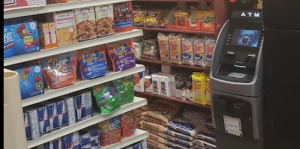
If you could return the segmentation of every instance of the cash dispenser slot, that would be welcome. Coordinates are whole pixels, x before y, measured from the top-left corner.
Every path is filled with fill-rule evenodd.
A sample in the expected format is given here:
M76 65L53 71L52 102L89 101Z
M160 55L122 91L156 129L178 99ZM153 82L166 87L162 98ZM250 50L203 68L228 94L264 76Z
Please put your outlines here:
M229 64L223 63L220 68L218 72L216 77L220 79L228 81L237 82L250 83L253 79L255 72L255 67L250 67L242 65L234 64Z

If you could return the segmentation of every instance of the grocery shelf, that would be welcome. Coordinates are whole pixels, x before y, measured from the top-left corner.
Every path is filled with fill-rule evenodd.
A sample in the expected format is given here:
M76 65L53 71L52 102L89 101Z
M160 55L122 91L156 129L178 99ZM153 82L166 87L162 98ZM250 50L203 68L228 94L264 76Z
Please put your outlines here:
M80 130L98 123L111 118L132 110L133 110L142 106L147 105L147 100L143 98L135 97L133 102L125 105L121 106L121 108L115 111L111 114L104 115L100 115L97 111L94 112L94 116L88 119L81 121L70 126L65 127L48 134L44 135L41 137L37 139L30 141L27 142L28 146L28 148L32 148L50 141L54 139L56 139L74 132ZM137 131L137 133L133 136L123 140L126 142L124 142L119 145L123 145L126 146L126 144L140 139L141 138L145 138L148 134L143 131ZM126 141L127 139L129 142Z
M67 3L63 3L48 5L44 6L27 8L19 9L14 9L4 10L4 19L15 18L25 16L29 16L33 15L42 14L53 12L60 11L68 9L74 9L87 7L101 5L116 3L121 2L132 1L130 0L86 0L88 1L83 1Z
M136 62L143 63L143 64L146 63L151 64L166 65L174 67L188 69L200 71L208 71L211 69L209 68L198 66L194 66L182 64L176 64L159 61L146 59L137 59L136 57Z
M135 91L135 96L143 97L147 98L145 97L155 97L161 99L173 101L178 102L185 104L193 105L199 107L203 108L204 109L211 109L211 106L203 105L191 102L191 101L180 99L175 97L171 97L163 96L152 93L143 92L139 92Z
M105 76L97 78L90 80L78 80L76 84L57 89L45 89L45 90L44 94L39 95L29 98L22 100L22 106L24 107L32 105L38 103L57 97L68 94L74 92L91 87L120 78L140 72L145 71L145 67L142 65L137 64L136 67L131 69L119 72L107 72L109 73Z
M120 149L130 145L136 143L145 139L149 137L149 133L148 132L143 130L137 129L135 133L135 134L132 135L132 136L121 139L123 140L119 143L114 144L107 146L101 146L100 149Z
M150 2L211 2L214 0L132 0L135 1Z
M193 31L185 30L171 29L157 28L141 27L135 27L135 29L141 29L146 31L150 31L165 32L176 32L183 33L198 34L213 35L215 35L215 32L211 32L199 31Z
M42 50L38 52L31 53L17 56L9 58L4 59L4 66L7 66L20 63L42 58L55 55L78 50L91 47L108 43L118 41L135 37L141 36L143 35L143 31L138 29L134 29L134 30L127 32L122 33L118 33L114 35L104 37L86 41L66 46L54 48L52 49Z

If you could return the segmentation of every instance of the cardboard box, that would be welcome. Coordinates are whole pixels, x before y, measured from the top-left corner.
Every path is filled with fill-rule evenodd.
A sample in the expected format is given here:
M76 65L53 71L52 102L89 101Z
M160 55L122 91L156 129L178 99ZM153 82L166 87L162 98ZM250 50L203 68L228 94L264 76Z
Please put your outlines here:
M113 4L109 4L105 5L95 6L95 11L96 21L95 26L96 24L96 32L98 37L106 36L109 35L113 35L114 33L114 19L113 8Z
M40 40L40 45L42 49L49 49L53 46L51 46L50 33L50 32L48 23L39 23L38 25L38 29Z
M55 23L53 22L51 22L47 25L49 25L50 38L51 44L51 48L53 48L58 47L57 43L56 30Z

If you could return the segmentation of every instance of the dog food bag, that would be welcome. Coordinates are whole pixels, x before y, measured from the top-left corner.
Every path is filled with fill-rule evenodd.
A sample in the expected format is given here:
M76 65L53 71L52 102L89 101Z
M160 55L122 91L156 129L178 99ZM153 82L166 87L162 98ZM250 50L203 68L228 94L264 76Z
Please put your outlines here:
M194 65L194 53L193 38L182 38L182 62L183 64Z
M121 142L122 135L121 134L121 124L119 115L99 123L98 124L100 135L100 144L101 146L105 146Z
M135 73L134 76L134 90L140 92L144 92L145 89L143 88L145 87L144 84L144 72L138 72L140 73Z
M95 6L95 15L96 19L95 28L97 36L100 37L109 35L113 35L114 33L114 17L113 8L113 4L109 4L105 5L101 5Z
M192 101L193 101L193 83L192 76L191 75L187 75L186 78L186 86L185 95L187 100Z
M167 139L169 143L173 145L176 144L180 144L185 146L190 147L194 146L194 142L193 141L189 141L178 138L170 135L167 135Z
M107 51L112 62L113 68L114 71L116 72L123 71L128 69L133 68L136 66L135 60L133 47L133 43L132 39L128 39L120 41L119 41L107 44Z
M49 89L55 89L75 84L77 81L76 82L77 77L76 73L77 69L77 62L76 53L74 52L68 52L70 53L59 54L61 55L52 56L47 58L43 58L41 62L42 63L43 75L47 85Z
M161 143L166 144L167 143L167 139L164 138L159 136L152 133L149 133L149 139L154 140Z
M114 16L114 20L115 32L124 32L133 30L133 10L132 3L130 0L129 2L125 2L115 3L113 4Z
M196 139L195 141L194 139L195 145L196 143L195 147L199 149L204 149L202 148L209 149L215 149L218 147L216 145L209 143L205 141Z
M205 93L206 87L206 79L203 75L202 73L193 73L192 77L193 83L193 102L205 105L206 103L206 97Z
M134 116L133 111L129 111L129 112L124 113L120 115L121 121L122 133L122 137L128 137L135 133L135 126L134 124L135 120Z
M216 139L212 137L202 134L197 134L195 137L195 139L205 141L214 145L216 145Z
M193 45L194 47L194 63L195 65L205 67L205 42L204 38L200 38L196 37L195 36Z
M144 40L144 44L142 52L142 58L147 59L155 60L159 60L159 51L157 39L147 39L149 40Z
M96 38L95 25L95 14L94 7L85 7L87 8L83 8L75 9L76 26L77 32L77 37L79 41L89 40L92 39Z
M191 120L183 118L184 117L177 116L176 117L172 119L172 120L168 122L168 127L172 129L176 130L176 131L186 135L193 136L193 137L197 134L203 129L204 129L204 126L198 123L192 122Z
M194 140L194 137L192 136L185 135L181 133L179 133L174 130L170 128L168 128L166 132L166 134L172 136L183 140L190 141Z
M147 128L142 128L145 130L149 132L150 133L154 134L163 138L166 138L166 133L157 131L154 131Z
M169 35L170 52L170 63L182 64L182 60L181 58L182 54L180 53L182 53L181 49L182 47L181 34L177 35L176 35L172 33L172 34Z
M214 39L211 37L206 37L205 40L205 67L211 67L213 56L215 44L215 39Z
M142 121L139 123L143 126L141 127L148 128L151 130L162 132L165 132L167 128L168 127L164 126L154 123L143 121Z
M161 61L164 62L169 62L170 58L170 51L169 36L162 33L158 33L157 37L158 41L159 48Z
M116 90L114 86L109 82L110 83L106 83L98 85L94 87L93 87L92 91L95 98L97 104L101 111L101 114L107 114L111 113L120 107L120 104L119 97Z
M82 80L92 79L98 77L106 75L107 71L106 70L106 49L104 45L101 46L80 50L77 51L77 57L79 65L80 71L81 76Z
M149 116L141 116L141 119L147 122L149 122L159 124L165 126L169 125L167 123L162 121Z
M168 147L166 145L157 141L150 139L148 139L148 148L155 149L165 149Z
M144 81L144 86L145 92L147 92L152 93L153 91L153 84L152 77L150 76L145 76Z
M143 116L149 116L155 118L164 122L167 122L180 111L181 107L182 107L181 104L177 103L173 103L168 101L162 100L156 100L150 105L149 110L148 110L142 113Z
M152 74L151 79L152 77L153 92L154 94L161 95L161 86L160 79L160 75L156 74Z

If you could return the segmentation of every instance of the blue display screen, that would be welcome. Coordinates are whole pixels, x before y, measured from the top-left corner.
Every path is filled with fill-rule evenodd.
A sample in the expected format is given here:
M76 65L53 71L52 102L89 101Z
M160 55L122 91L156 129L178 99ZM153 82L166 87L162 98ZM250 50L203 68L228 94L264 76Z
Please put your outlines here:
M259 39L260 39L260 35L261 31L259 30L251 30L241 29L237 29L235 30L234 31L233 36L231 44L234 45L241 46L254 47L258 47Z

